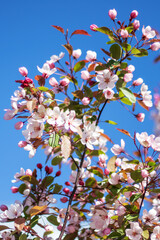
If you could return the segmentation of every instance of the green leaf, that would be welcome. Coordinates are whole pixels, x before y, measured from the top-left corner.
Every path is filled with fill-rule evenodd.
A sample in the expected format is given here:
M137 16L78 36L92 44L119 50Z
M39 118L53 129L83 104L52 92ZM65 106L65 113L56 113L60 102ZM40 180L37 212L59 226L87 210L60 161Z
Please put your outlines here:
M45 233L44 231L43 237L44 237L48 235L53 233L53 231L46 231Z
M56 156L56 157L52 159L51 163L54 167L55 166L60 164L62 160L62 156Z
M31 228L32 228L38 223L39 217L40 216L35 215L37 216L35 216L31 219L31 223L30 224Z
M134 170L136 171L132 171L131 174L131 178L136 182L140 182L144 179L143 178L141 174L141 170Z
M39 183L37 179L33 176L27 175L23 175L25 176L21 176L20 179L22 181L26 181L34 185L38 185Z
M112 232L108 237L107 235L108 240L110 238L119 239L120 236L121 238L121 234L117 232Z
M94 97L93 96L93 93L91 89L89 87L85 86L83 87L85 95L90 98Z
M38 87L38 89L44 92L45 92L49 89L47 87L41 86L42 87Z
M76 63L73 69L76 73L77 72L84 68L85 64L85 61L80 61Z
M88 171L98 176L103 179L103 170L101 168L94 166L93 166L89 169L88 170Z
M58 193L62 190L63 186L56 183L55 182L54 187L53 194L57 194Z
M117 123L111 120L106 120L105 122L113 125L117 125Z
M136 193L138 194L134 194L130 197L130 201L133 203L137 200L142 197L142 194L140 193Z
M20 235L19 240L27 240L27 235L25 234L21 234L21 237Z
M75 240L77 236L77 232L73 232L75 233L68 234L62 239L64 240Z
M96 28L96 31L103 33L110 36L113 36L113 33L109 28L105 27L99 27L101 28Z
M23 194L24 190L27 188L26 184L21 184L18 189L19 193Z
M136 221L138 218L138 214L128 214L126 217L127 220L130 221Z
M50 135L49 142L49 146L51 146L53 148L58 146L59 140L59 135L58 134L54 132L54 133Z
M132 101L131 103L128 98L124 97L121 99L121 102L128 105L132 105Z
M136 57L141 57L148 56L148 51L145 49L139 49L140 53L136 54L133 55Z
M144 230L142 233L142 235L145 239L149 239L149 231L148 230Z
M121 69L123 69L127 68L128 64L126 62L122 62L120 66Z
M86 186L91 187L95 187L97 184L97 182L95 178L93 177L91 177L87 179L86 182Z
M131 51L131 52L133 55L140 54L140 50L134 47L133 47Z
M121 58L122 54L122 50L120 46L117 44L113 44L110 48L111 57L117 60Z
M116 84L116 88L118 92L121 87L125 87L126 85L126 84L123 79L119 79Z
M42 188L46 188L47 187L51 184L53 183L54 179L54 177L50 176L46 176L42 181L41 186Z
M136 102L136 98L130 89L123 87L125 88L120 88L120 89L124 95L128 98L131 103L135 103Z
M127 43L123 43L122 46L123 50L127 52L129 52L131 49L131 45Z
M56 226L59 226L60 223L57 221L57 217L53 215L49 215L51 216L47 217L47 220L52 224Z

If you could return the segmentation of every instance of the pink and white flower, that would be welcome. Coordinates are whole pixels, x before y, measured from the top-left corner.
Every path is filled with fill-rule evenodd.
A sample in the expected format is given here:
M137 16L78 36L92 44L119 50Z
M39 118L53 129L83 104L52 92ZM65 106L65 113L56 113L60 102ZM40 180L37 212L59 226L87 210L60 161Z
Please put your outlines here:
M160 226L156 226L153 230L153 233L151 235L151 240L160 240Z
M52 61L54 63L58 61L64 57L65 53L63 52L62 52L58 55L60 56L54 55L53 54L50 58Z
M150 93L152 92L150 91L148 91L148 86L143 83L141 87L141 93L143 100L144 104L148 107L152 107L153 105L152 101L152 97Z
M136 136L137 140L141 143L140 144L147 148L150 147L153 142L153 141L155 137L156 136L152 135L148 136L147 132L142 132L141 134L137 133L136 132Z
M76 49L78 50L73 50L72 55L75 59L77 59L81 56L82 52L81 49Z
M118 79L118 76L116 74L112 74L112 72L111 72L107 69L106 69L102 71L100 75L99 73L96 77L96 81L98 82L98 89L103 90L107 88L110 88L111 89L115 87L115 83Z
M117 11L114 9L110 9L108 13L109 17L113 20L115 19L117 15Z
M150 26L147 26L145 29L143 25L142 31L143 35L147 40L150 39L154 38L156 36L156 32L153 30L152 30Z
M132 73L126 73L124 76L124 80L123 78L124 82L127 82L125 83L132 81L133 75Z
M131 222L130 225L131 229L127 229L125 230L126 234L126 236L128 236L130 240L140 240L142 236L142 233L143 231L139 225L139 223L137 222Z
M133 23L134 30L138 30L140 26L140 24L139 20L137 20L135 19Z
M120 33L121 37L123 38L127 38L129 35L128 31L126 29L122 29Z
M118 174L119 173L112 173L109 180L108 180L111 185L117 185L119 183L120 177Z
M115 92L111 89L109 88L107 88L103 90L104 95L106 99L112 99L114 95Z
M96 60L97 58L97 53L94 51L89 50L87 51L86 60L90 62L91 62Z
M27 77L28 73L28 72L27 68L23 67L20 67L19 70L20 74L25 77Z
M158 51L160 48L160 42L156 42L154 43L150 46L151 50L156 51Z
M121 139L121 146L117 144L114 144L112 148L111 147L111 151L116 155L120 155L119 154L124 152L125 143L123 139Z

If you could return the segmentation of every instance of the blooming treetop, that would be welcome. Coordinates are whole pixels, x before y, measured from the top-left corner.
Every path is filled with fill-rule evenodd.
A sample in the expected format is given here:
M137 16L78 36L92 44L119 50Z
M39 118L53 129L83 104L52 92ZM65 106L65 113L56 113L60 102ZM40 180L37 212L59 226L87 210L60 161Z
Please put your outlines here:
M141 37L138 41L136 34L140 26L140 22L136 19L138 12L134 9L130 15L128 24L116 21L117 13L116 9L110 9L109 16L116 26L112 30L106 27L99 27L94 24L90 26L91 31L104 33L108 39L109 50L102 49L105 56L102 61L98 60L97 53L91 49L87 51L85 59L83 59L81 49L74 49L69 40L76 34L89 35L85 30L76 30L69 36L62 27L52 25L65 36L66 44L63 45L69 55L63 65L60 60L66 56L62 51L59 55L53 55L46 61L42 67L36 66L40 74L35 76L35 82L30 78L26 67L20 67L19 71L24 79L15 81L21 84L11 98L11 109L6 109L4 120L19 119L15 126L17 130L23 129L22 132L24 139L18 143L18 146L28 151L31 159L36 153L37 149L41 147L47 156L45 164L38 163L34 170L21 168L19 173L15 173L13 184L21 184L10 188L14 194L18 192L25 197L22 203L16 200L11 206L1 205L0 222L14 222L14 227L0 226L2 239L36 239L55 239L49 236L54 229L50 224L56 226L60 233L59 239L83 239L87 240L98 239L160 239L159 182L159 166L160 138L146 132L138 133L130 133L123 129L116 129L127 136L133 143L136 149L133 154L126 151L127 145L123 139L114 144L112 140L100 126L100 121L103 111L108 104L112 104L116 101L124 106L138 121L144 122L145 113L136 113L138 104L146 110L153 106L151 93L141 77L133 81L135 68L129 61L134 57L148 56L148 50L159 50L159 41L156 37L156 32L149 26L143 27ZM70 176L68 180L63 172L63 166L65 162L69 163L70 171ZM141 210L146 200L153 203L150 210ZM43 237L33 229L37 224L45 231ZM113 155L107 162L108 141L113 145L110 149ZM58 179L61 175L65 180L64 185L60 185ZM63 209L58 208L57 201L65 204ZM111 124L117 124L106 117L105 122ZM59 168L56 172L50 164ZM43 217L44 225L38 222ZM60 92L63 97L58 98Z

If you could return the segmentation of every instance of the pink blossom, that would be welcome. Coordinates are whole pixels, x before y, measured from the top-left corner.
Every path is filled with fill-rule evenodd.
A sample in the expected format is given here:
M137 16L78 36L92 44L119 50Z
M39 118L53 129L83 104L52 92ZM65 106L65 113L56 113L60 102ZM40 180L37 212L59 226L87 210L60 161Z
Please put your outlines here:
M142 145L145 147L148 147L146 148L150 147L153 141L155 136L153 135L148 136L147 132L142 132L141 134L137 133L136 132L136 137L137 139L140 143Z
M28 70L24 67L20 67L19 70L20 74L25 77L28 75Z
M138 86L142 84L143 83L143 79L142 78L138 78L138 79L133 81L133 86Z
M57 87L59 85L57 81L53 76L51 79L50 77L49 84L53 87Z
M17 193L18 191L18 187L12 186L11 189L12 193Z
M120 177L117 173L112 173L110 177L112 177L108 180L111 185L117 185L119 183Z
M147 170L146 169L142 169L141 172L142 177L144 178L149 176L149 174Z
M94 51L89 50L87 51L86 60L90 62L91 62L96 60L97 58L97 53Z
M151 50L156 51L160 49L160 42L156 42L154 43L150 46Z
M152 145L151 145L154 150L156 151L160 151L160 136L158 137L156 137L152 143Z
M133 26L135 30L138 30L140 26L140 24L139 20L137 20L135 19L133 23Z
M144 222L145 223L149 226L152 226L154 222L155 223L158 223L159 219L157 216L157 211L154 209L149 210L149 212L145 209L143 210L143 214L142 218Z
M19 147L22 148L26 146L27 146L28 143L25 141L20 141L18 144Z
M65 77L65 79L64 77L61 81L60 79L60 85L64 87L68 86L70 82L70 80L69 79Z
M93 25L90 25L90 29L93 31L96 31L96 27L97 28L99 27L95 24L91 24Z
M121 159L119 158L117 158L115 162L116 166L121 166Z
M125 81L123 82L127 82L125 83L132 81L133 75L132 73L126 73L124 76L123 80Z
M109 228L105 228L103 231L104 236L105 235L109 235L111 233L111 229Z
M127 38L129 35L127 30L126 29L122 29L120 33L122 38Z
M141 122L143 122L145 117L145 114L143 113L138 113L136 116L137 120Z
M115 19L117 15L117 11L114 9L110 9L108 13L108 14L112 21L113 20Z
M25 175L29 175L32 176L32 171L29 169L27 169L25 173Z
M105 88L103 92L106 99L112 99L114 95L114 91L112 89L108 88L106 88L106 90Z
M151 235L151 240L159 240L160 238L160 226L156 226L155 228L154 226L153 233Z
M46 225L44 229L46 230L44 231L53 231L53 226L49 225Z
M142 233L143 231L139 225L139 223L137 222L131 222L130 225L131 229L127 229L125 230L126 234L126 236L128 236L130 240L140 240L142 236Z
M78 59L81 55L82 54L81 49L76 49L78 50L73 50L72 55L75 59Z
M20 130L23 126L24 125L22 121L18 122L14 125L14 126L16 130Z
M150 26L148 26L145 28L144 29L144 25L142 29L143 36L147 39L151 39L155 37L156 36L156 32L153 30L152 30Z
M104 171L105 175L109 175L110 171L106 168Z
M9 109L5 109L6 113L5 112L4 119L6 120L10 120L15 116L16 112L16 110L15 109L11 110Z
M132 73L134 70L135 72L135 67L132 65L128 65L126 69L126 71L129 71L127 72Z
M118 76L116 74L112 74L112 72L110 70L106 69L102 71L100 71L102 72L98 74L96 78L96 80L98 83L98 88L99 90L103 90L108 89L106 88L113 89L115 87L115 83L118 79Z
M120 155L119 154L124 152L125 143L123 139L121 139L121 146L117 145L119 144L114 144L112 148L111 147L111 151L116 155Z
M84 98L81 100L83 105L88 105L90 102L90 98L86 97L82 97Z
M132 19L137 17L138 15L138 11L137 10L133 10L130 15L131 20Z
M55 55L53 55L49 58L51 59L53 63L57 62L64 57L65 53L64 52L60 52L59 56Z
M83 70L82 72L81 70L81 78L85 80L89 80L90 78L90 74L87 70Z

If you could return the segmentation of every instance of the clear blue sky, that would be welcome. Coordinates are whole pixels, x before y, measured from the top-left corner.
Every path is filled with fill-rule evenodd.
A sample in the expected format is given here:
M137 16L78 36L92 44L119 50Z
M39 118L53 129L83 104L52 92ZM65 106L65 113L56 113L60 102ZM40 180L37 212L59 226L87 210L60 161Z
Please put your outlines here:
M71 0L65 1L43 0L8 0L1 2L0 13L1 36L0 41L1 65L1 116L0 120L1 130L1 151L0 174L0 187L1 191L0 198L0 204L13 202L18 196L11 193L10 188L12 186L11 181L15 172L19 171L20 167L29 168L33 169L39 160L44 162L45 156L40 152L32 159L27 158L29 153L17 147L17 143L23 139L21 132L14 129L14 121L7 121L3 120L3 109L10 108L10 97L18 86L14 80L21 78L17 68L24 66L29 70L29 76L33 78L38 72L36 66L40 66L54 54L58 55L60 51L64 51L62 44L64 44L64 39L60 32L56 31L51 25L61 25L64 29L68 28L71 32L77 29L86 29L93 37L79 36L74 36L72 43L75 49L82 48L84 58L87 50L92 50L97 51L99 59L102 59L102 54L99 48L106 48L106 44L107 38L103 34L91 32L89 27L93 22L99 26L111 26L111 21L108 16L108 10L114 8L117 10L118 14L117 18L121 20L128 20L129 15L132 10L138 10L139 14L138 19L142 25L148 25L160 31L160 22L159 18L160 4L160 0L155 0L151 2L135 0L134 1L122 0L123 1L116 0L112 1L102 0L96 1L92 0L83 0L79 1ZM138 132L145 131L152 133L153 125L148 114L144 110L146 117L144 124L139 123L126 111L118 105L114 108L114 104L112 108L105 112L105 118L119 122L118 127L130 130L132 134L136 128ZM153 64L153 60L159 53L151 53L150 57L141 59L138 58L134 61L136 69L134 76L134 80L141 76L152 91L160 83L160 64ZM105 130L107 134L111 136L115 142L119 143L121 137L123 136L115 131L113 126L108 126Z

